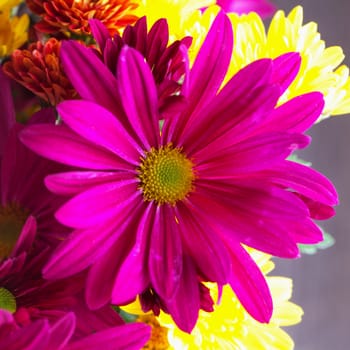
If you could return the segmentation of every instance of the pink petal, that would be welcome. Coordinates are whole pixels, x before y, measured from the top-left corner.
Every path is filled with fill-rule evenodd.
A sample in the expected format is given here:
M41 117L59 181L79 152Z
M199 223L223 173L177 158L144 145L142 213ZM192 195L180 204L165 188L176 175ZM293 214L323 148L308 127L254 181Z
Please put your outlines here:
M48 323L46 319L41 319L16 330L5 338L1 340L0 345L0 350L39 350L46 350L49 338L49 327Z
M77 228L86 228L113 220L113 221L117 220L121 213L129 203L133 202L140 196L136 180L133 179L129 180L101 184L81 193L74 197L61 207L56 213L56 218L62 223L67 226Z
M231 251L232 267L232 274L229 284L239 300L249 314L258 321L264 323L268 323L272 315L273 307L271 295L264 276L256 264L245 250L239 245L232 241L231 241L229 245Z
M212 147L206 147L201 151L196 153L195 157L197 165L196 168L199 177L205 179L209 178L214 179L238 177L245 173L254 172L264 169L269 169L286 158L296 149L304 148L309 144L310 138L307 136L299 134L281 133L271 133L251 138L225 149L221 148L220 143L216 142L215 145L211 144Z
M1 110L0 127L0 157L2 156L5 144L8 134L9 130L12 128L15 123L15 112L11 90L10 81L5 75L0 67L0 87L1 85L0 94L0 106Z
M272 67L272 62L268 59L263 59L254 62L242 69L226 84L215 98L211 102L206 109L197 114L193 115L191 121L187 126L182 136L183 141L186 145L187 152L191 153L192 150L198 148L210 140L214 140L224 132L231 129L236 126L242 130L247 130L240 125L249 117L249 121L255 116L259 117L257 126L261 123L260 119L269 111L273 109L280 94L279 88L267 85L271 77ZM235 139L241 134L236 132ZM259 79L255 78L259 75Z
M191 122L192 116L195 112L201 113L204 107L214 98L226 74L229 62L231 58L233 41L232 25L226 15L219 13L213 23L189 73L187 100L188 98L188 107L180 117L165 125L165 131L173 141L180 144L180 136L187 124Z
M138 225L135 229L136 237L132 247L128 253L125 256L116 273L114 281L114 287L112 291L112 302L117 305L124 304L133 300L146 289L149 283L149 274L147 266L147 261L149 245L149 241L155 214L155 207L153 203L149 203L146 208L143 208L144 212L137 221Z
M157 207L153 229L151 233L148 266L152 285L161 298L166 299L171 299L176 292L179 286L182 273L182 249L180 233L176 221L175 214L172 208L163 205Z
M147 240L147 236L148 232L143 232L144 225L148 225L147 221L149 220L148 211L142 206L142 202L134 205L125 210L125 218L117 227L117 231L114 235L118 238L114 243L92 267L89 273L87 281L86 296L87 302L90 308L96 309L106 304L110 301L117 305L124 304L135 299L138 293L141 293L147 286L148 279L144 268L146 259L144 258L145 249L148 245ZM130 210L133 210L133 215L128 215Z
M141 54L132 48L125 46L120 55L118 65L118 71L119 89L123 105L130 120L130 124L134 129L137 136L141 141L144 148L148 150L152 147L156 147L159 145L160 135L158 120L158 104L157 91L153 76L151 71Z
M57 108L58 112L63 120L71 129L84 138L97 145L103 147L117 155L121 158L135 165L138 165L140 156L142 150L130 136L120 122L117 117L101 106L89 101L72 100L62 102Z
M276 7L267 0L217 0L217 4L223 8L227 12L235 12L239 14L243 14L248 13L253 11L258 13L262 17L267 17L273 14L276 9Z
M190 201L186 206L179 204L176 212L176 216L178 219L183 241L186 248L185 249L190 255L196 265L196 268L204 279L209 281L216 282L220 284L227 284L230 271L230 258L226 249L222 242L219 234L209 226L207 220L206 222L204 212L200 212Z
M276 256L288 258L294 258L299 256L299 251L295 241L290 234L287 220L282 221L285 225L280 226L281 218L270 219L264 212L264 207L258 207L255 212L247 213L243 210L237 212L238 207L232 208L225 202L222 203L223 196L215 198L211 198L202 188L196 190L200 196L195 201L191 198L192 202L198 207L198 210L206 213L206 218L212 228L219 233L221 238L228 237L254 248ZM300 219L305 219L305 216L301 216ZM292 221L297 219L292 216ZM259 208L261 216L258 214ZM210 211L206 210L210 207Z
M57 174L49 175L45 179L45 184L49 190L57 194L68 196L76 195L89 189L90 188L106 183L121 181L125 180L130 179L130 174L122 172L86 171L73 171L71 172L66 172Z
M110 227L98 226L91 229L77 230L72 232L67 239L62 242L57 248L52 256L47 263L43 270L44 277L47 279L51 279L64 278L75 274L85 269L93 263L103 252L107 250L117 237L113 237L115 231L115 227ZM108 237L110 234L112 237Z
M268 131L268 132L279 131L287 131L293 133L302 133L311 127L319 117L324 107L324 102L323 95L318 92L311 92L294 98L283 104L277 108L266 118L265 122L259 130L259 132Z
M37 224L36 220L33 216L29 216L25 222L22 228L21 233L11 254L11 257L15 257L19 255L20 253L24 252L28 252L32 247L37 231Z
M124 116L124 113L121 106L116 79L106 66L97 56L92 50L73 40L63 41L60 51L60 57L66 74L81 97L85 100L91 101L101 105L117 115Z
M262 178L266 177L271 182L282 185L287 188L291 188L304 196L327 205L334 205L338 204L338 198L336 190L332 183L323 175L309 167L290 161L285 161L277 165L271 170L267 170L261 174Z
M301 57L299 53L295 52L290 52L279 56L273 60L273 72L271 82L279 84L281 87L281 95L286 90L295 78L299 71L301 63Z
M200 307L200 301L199 286L195 269L190 257L183 255L183 272L177 292L173 299L164 301L167 309L178 327L185 332L190 333L196 324Z
M23 143L32 150L44 157L69 165L97 170L116 169L121 170L130 168L126 162L120 159L110 152L83 139L63 125L57 126L45 124L40 124L27 127L20 134L20 138Z
M75 330L75 316L73 312L70 312L60 319L51 327L50 334L50 338L49 343L47 349L55 349L59 350L64 348L67 344L72 336Z
M100 348L106 350L138 350L142 348L148 340L150 336L150 326L140 323L136 323L110 328L103 330L72 343L67 346L66 350L95 350Z
M106 27L102 22L97 19L92 18L89 21L91 32L95 40L101 51L102 52L104 52L106 41L111 37Z
M190 108L192 113L196 110L202 109L216 94L226 74L229 63L232 55L233 39L232 26L230 21L227 16L220 12L214 21L197 55L194 63L190 72L189 90L190 92L188 97Z

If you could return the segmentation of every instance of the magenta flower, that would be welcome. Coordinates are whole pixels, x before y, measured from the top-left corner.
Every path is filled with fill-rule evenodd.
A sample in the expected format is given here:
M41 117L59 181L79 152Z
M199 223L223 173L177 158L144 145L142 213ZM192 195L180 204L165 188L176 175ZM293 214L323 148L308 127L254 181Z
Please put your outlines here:
M128 25L125 29L122 36L116 34L112 37L103 23L95 19L89 21L92 33L101 51L99 55L111 72L115 74L120 53L123 46L127 45L136 49L142 54L152 71L156 84L159 103L159 115L163 118L180 108L183 101L182 91L183 87L182 81L188 64L187 49L191 44L192 40L189 36L177 41L168 46L169 36L169 29L166 19L159 19L147 32L147 26L146 17L141 17L134 26Z
M234 12L240 14L245 14L251 12L257 12L262 18L270 16L275 12L276 8L274 5L267 0L218 0L217 3L224 11L229 12Z
M0 310L0 337L1 339L0 350L79 350L97 350L102 348L107 349L134 350L140 349L148 340L150 333L149 328L143 324L131 324L113 327L90 334L78 340L74 340L73 336L76 325L76 320L73 313L68 313L63 317L51 325L47 319L40 319L23 326L18 326L12 314L6 311ZM89 318L84 321L88 322Z
M306 147L311 139L303 133L316 121L324 105L322 94L315 92L300 96L276 108L278 99L297 73L300 63L299 54L290 53L273 60L265 59L254 62L239 72L221 88L232 53L232 31L230 21L221 12L216 19L184 83L186 102L181 111L165 119L162 129L159 124L157 89L150 69L139 52L126 46L120 52L116 76L89 50L73 42L63 43L61 54L66 71L83 100L65 101L57 107L64 124L59 126L33 125L22 132L22 141L41 155L68 165L82 167L81 171L65 172L45 178L47 185L54 192L73 197L55 213L59 221L75 230L60 246L43 271L47 278L62 278L89 267L86 290L87 304L94 309L107 303L124 304L149 290L161 300L160 305L169 312L182 330L190 331L195 324L201 304L201 281L215 281L219 286L229 283L244 306L259 321L268 322L272 311L271 298L264 277L242 245L247 245L279 257L294 258L299 255L297 243L313 243L322 240L322 234L311 219L321 213L324 218L332 216L337 196L332 184L322 175L311 169L285 159L296 149Z

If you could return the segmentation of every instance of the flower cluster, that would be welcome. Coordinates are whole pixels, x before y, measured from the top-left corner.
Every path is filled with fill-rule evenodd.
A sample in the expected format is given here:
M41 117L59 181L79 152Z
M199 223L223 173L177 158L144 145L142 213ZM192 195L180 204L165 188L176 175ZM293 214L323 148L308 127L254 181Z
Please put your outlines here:
M348 68L340 65L344 55L339 47L325 48L314 25L302 23L302 10L299 6L286 16L281 10L275 14L266 33L261 17L272 15L276 8L265 0L246 1L98 0L28 0L22 4L18 1L6 1L0 11L0 85L0 349L91 350L104 346L108 349L293 349L293 341L281 327L301 322L302 309L291 302L292 282L287 278L268 275L274 267L271 257L294 259L300 256L300 245L315 245L323 240L323 232L314 220L330 219L339 200L335 188L325 176L292 158L295 152L308 146L312 140L305 132L322 118L350 112L350 81Z

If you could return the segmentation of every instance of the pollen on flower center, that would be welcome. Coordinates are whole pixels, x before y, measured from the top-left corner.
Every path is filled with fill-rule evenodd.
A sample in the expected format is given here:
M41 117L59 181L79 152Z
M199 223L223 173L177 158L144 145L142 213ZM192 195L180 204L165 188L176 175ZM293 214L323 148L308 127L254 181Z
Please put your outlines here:
M4 288L0 288L0 309L3 309L13 313L15 312L17 307L16 304L16 300L14 296L11 292Z
M12 250L15 245L20 234L24 223L28 215L25 210L21 209L18 205L14 204L10 204L6 206L0 206L0 260L9 256Z
M165 350L169 348L168 335L167 336L168 331L167 328L161 326L158 321L156 317L150 314L147 314L138 316L137 322L141 322L147 324L151 326L151 337L142 349L145 350Z
M155 201L159 204L163 204L168 203L173 205L179 200L184 199L189 192L193 189L193 185L194 175L192 162L186 157L180 148L174 148L171 143L158 149L152 148L142 159L141 163L138 169L139 177L141 183L140 187L143 193L144 199L148 201Z

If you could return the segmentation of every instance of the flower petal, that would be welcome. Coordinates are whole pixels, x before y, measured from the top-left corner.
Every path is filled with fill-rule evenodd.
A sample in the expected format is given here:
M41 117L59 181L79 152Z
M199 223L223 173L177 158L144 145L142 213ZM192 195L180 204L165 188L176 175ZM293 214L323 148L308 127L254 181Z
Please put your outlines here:
M286 90L295 78L299 71L301 63L301 58L300 53L294 52L290 52L279 56L273 60L273 67L272 82L281 85L281 95Z
M123 115L123 111L121 106L116 79L110 71L92 50L73 40L63 41L60 51L60 56L64 70L74 87L82 98L94 102L103 106L112 112L117 115Z
M75 274L85 269L92 264L103 251L106 251L111 244L111 243L107 236L114 233L114 228L106 228L102 226L96 226L91 229L77 230L71 233L66 240L59 244L54 253L45 266L43 270L43 274L46 279L51 279L64 278ZM103 233L97 234L96 229Z
M104 52L106 42L110 37L110 35L107 28L106 27L102 22L97 19L92 18L89 21L91 32L95 40L101 51L102 52Z
M190 73L189 90L190 92L188 96L189 108L192 113L201 109L215 96L226 74L232 53L233 41L232 25L227 16L221 11L215 19L207 35L207 36L198 53Z
M304 132L312 126L319 117L324 107L324 102L323 95L318 92L312 92L307 94L301 95L294 98L283 104L274 110L266 119L264 123L259 130L259 132L268 131L266 132L281 131L287 131L293 133L299 133Z
M128 324L121 326L114 327L103 330L86 337L80 340L75 341L69 344L66 349L69 350L95 350L101 348L107 349L130 350L138 350L142 348L150 337L150 326L140 323L134 323L132 324Z
M118 71L119 90L124 108L130 120L130 124L134 129L137 136L146 150L159 145L160 134L158 122L158 102L157 91L154 79L149 67L140 53L129 47L125 46L122 50L119 58L117 71Z
M42 156L58 162L74 166L97 170L116 169L121 170L130 168L126 162L120 159L110 152L85 140L77 135L64 125L57 126L45 124L40 124L27 127L19 135L22 142L29 148Z
M140 196L135 179L128 180L107 183L96 186L86 191L81 193L74 197L61 207L56 213L56 218L62 223L67 226L77 228L85 228L107 222L111 220L115 222L121 214L121 211L125 209L126 206Z
M206 213L206 219L212 228L219 233L222 239L228 237L254 248L279 257L291 258L295 258L299 256L299 251L296 243L289 232L290 228L285 218L283 225L279 225L281 220L279 217L273 218L265 217L263 207L259 207L261 213L254 212L248 213L243 210L236 212L239 207L232 209L228 203L222 203L223 196L215 198L212 197L213 191L209 197L202 188L196 191L201 194L200 198L192 202L198 206L198 210ZM299 219L292 216L292 220ZM301 216L300 219L305 219L305 216ZM210 211L206 210L210 207Z
M137 144L128 133L117 118L110 112L101 106L89 101L72 100L62 102L57 108L58 112L65 123L75 132L89 141L99 146L103 147L136 166L139 162L139 158L142 151Z
M239 245L231 241L229 245L231 251L232 267L232 273L229 284L244 307L250 315L258 321L264 323L268 323L272 315L273 308L271 295L265 278L256 264L247 252Z
M198 207L192 204L193 197L197 198L193 195L185 206L179 204L176 212L176 216L178 220L185 248L184 250L190 254L201 276L206 280L222 284L227 284L230 272L230 259L226 248L223 244L219 235L208 225L202 212L198 211Z
M75 171L71 172L67 172L49 175L45 178L45 184L50 191L61 195L70 196L75 195L87 190L92 187L100 185L107 182L115 182L121 180L121 181L125 180L130 179L130 174L122 172L114 172L92 171Z
M194 327L198 318L198 315L200 307L200 300L199 285L196 272L194 266L194 264L189 256L183 255L183 272L177 292L173 299L164 301L167 309L178 327L185 332L190 333Z
M75 316L73 312L69 312L57 321L55 323L51 328L50 333L50 338L49 343L47 347L49 349L62 349L66 346L74 332L75 328L76 321Z
M122 223L124 234L107 255L103 257L104 265L102 261L92 268L89 274L88 282L91 286L91 290L101 283L95 283L102 279L105 281L106 277L106 273L113 269L113 273L108 274L107 279L111 280L107 284L111 284L108 291L108 296L112 303L118 305L127 303L135 299L138 294L145 290L149 282L148 274L146 264L149 231L153 216L151 204L146 209L143 204L133 209L134 213L133 220L126 220L130 222ZM88 291L87 295L90 305L92 305L92 293ZM95 292L95 299L98 299L96 293L102 294L99 287ZM109 266L114 259L114 266ZM107 283L103 282L103 286ZM105 285L102 289L106 289Z
M200 178L211 178L216 179L223 178L238 177L245 173L254 172L264 169L269 169L286 158L296 149L305 148L309 143L310 139L307 135L284 133L271 133L251 138L222 150L221 146L225 147L225 142L221 145L218 141L210 147L206 147L194 156L198 159L196 169Z
M0 94L0 106L1 110L0 127L0 157L2 156L5 144L9 131L15 123L15 111L12 96L10 84L10 80L6 77L1 68L0 69L0 87L1 85Z
M182 252L181 237L175 215L171 207L167 207L163 206L158 206L156 211L153 229L151 233L149 253L148 264L150 277L152 286L160 297L167 300L172 298L176 292L179 286L182 273Z
M267 177L269 181L292 189L305 196L315 201L328 205L334 205L338 204L338 198L336 190L332 183L323 175L309 167L290 161L285 161L275 166L271 170L267 170L261 173L262 178Z
M188 106L181 115L173 120L169 119L169 125L167 122L164 128L168 138L171 137L171 141L181 144L180 137L187 124L192 124L192 119L194 114L200 114L204 108L215 96L226 74L232 53L233 38L232 27L230 21L224 13L220 12L214 21L198 54L192 68L189 73L188 84L188 93L186 93Z

